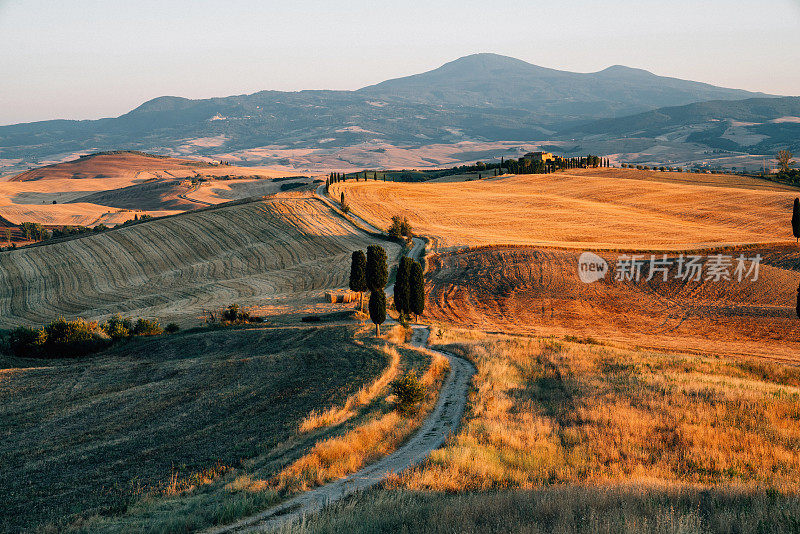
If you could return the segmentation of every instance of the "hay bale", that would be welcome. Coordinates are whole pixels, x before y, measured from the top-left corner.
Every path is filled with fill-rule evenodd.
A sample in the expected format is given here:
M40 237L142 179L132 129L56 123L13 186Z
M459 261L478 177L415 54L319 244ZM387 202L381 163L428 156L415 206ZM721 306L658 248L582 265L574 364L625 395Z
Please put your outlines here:
M348 303L355 302L358 298L358 294L349 290L342 293L340 292L325 292L325 298L326 302L331 303Z

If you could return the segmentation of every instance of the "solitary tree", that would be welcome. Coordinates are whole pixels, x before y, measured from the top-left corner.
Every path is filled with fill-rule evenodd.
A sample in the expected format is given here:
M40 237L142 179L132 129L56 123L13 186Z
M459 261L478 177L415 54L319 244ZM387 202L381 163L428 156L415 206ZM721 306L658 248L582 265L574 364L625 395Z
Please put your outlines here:
M796 238L796 242L800 242L800 198L795 198L793 205L793 212L791 221L793 234Z
M341 206L344 206L345 204L345 195L343 191L341 193L340 202Z
M366 262L366 279L368 288L373 292L379 290L383 291L388 281L387 255L385 249L378 245L371 245L367 247Z
M785 172L789 170L789 166L794 163L792 159L793 154L787 150L782 150L778 152L777 157L778 162L781 168L781 170Z
M372 290L370 294L369 305L369 311L371 320L376 326L376 335L380 335L380 326L386 319L386 296L382 288L378 290Z
M414 261L412 266L410 280L410 311L417 316L422 315L424 311L425 299L425 293L423 269L419 262Z
M363 251L359 250L353 252L352 257L350 276L349 283L349 288L353 291L359 293L359 310L363 310L363 292L367 290L366 271L366 257Z
M411 290L410 281L411 273L414 262L411 258L403 257L398 267L394 289L394 302L398 313L402 316L410 313Z

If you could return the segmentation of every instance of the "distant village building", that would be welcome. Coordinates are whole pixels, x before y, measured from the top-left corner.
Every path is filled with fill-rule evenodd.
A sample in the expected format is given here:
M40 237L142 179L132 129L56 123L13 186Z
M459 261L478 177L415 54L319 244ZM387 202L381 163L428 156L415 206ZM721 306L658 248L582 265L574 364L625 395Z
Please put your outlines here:
M523 158L530 161L535 162L540 162L544 163L550 161L552 161L556 159L552 153L546 152L531 152L524 155Z

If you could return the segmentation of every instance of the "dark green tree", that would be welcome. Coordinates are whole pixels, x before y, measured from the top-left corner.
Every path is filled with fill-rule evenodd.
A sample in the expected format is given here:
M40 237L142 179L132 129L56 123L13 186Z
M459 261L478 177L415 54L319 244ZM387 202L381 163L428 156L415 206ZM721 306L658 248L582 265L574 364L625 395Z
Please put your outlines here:
M363 292L368 289L366 277L366 266L367 262L366 257L363 251L358 250L353 252L352 257L349 284L350 291L351 290L359 293L359 310L363 310Z
M800 198L795 198L793 205L793 212L791 221L793 234L796 238L796 242L800 242Z
M424 276L422 266L419 262L414 261L411 269L410 286L410 311L416 316L422 315L424 311L425 301L425 289Z
M406 315L410 313L411 290L410 281L411 274L414 262L411 258L403 257L400 261L397 272L394 290L394 299L395 307L401 316Z
M797 295L796 312L799 318L800 318L800 284L798 287Z
M345 204L345 195L343 191L342 190L340 199L340 203L343 207Z
M380 335L380 326L386 319L386 296L382 288L378 290L372 290L370 294L369 305L369 311L371 320L376 326L376 335Z
M367 249L366 260L366 273L367 285L371 292L379 290L383 291L388 281L387 255L385 249L378 245L370 245Z

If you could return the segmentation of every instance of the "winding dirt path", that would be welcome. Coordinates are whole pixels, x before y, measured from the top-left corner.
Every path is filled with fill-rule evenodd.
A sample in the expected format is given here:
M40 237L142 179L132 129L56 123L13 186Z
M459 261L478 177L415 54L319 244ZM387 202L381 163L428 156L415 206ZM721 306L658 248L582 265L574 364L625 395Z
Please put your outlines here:
M208 534L259 532L271 530L283 524L320 511L325 506L358 492L372 487L386 479L389 475L400 472L421 463L434 450L442 446L448 436L456 432L464 412L469 384L475 369L470 362L448 353L434 351L444 355L450 362L450 372L442 388L434 410L410 440L391 454L351 475L303 493L277 506L228 526L207 531ZM426 347L429 333L428 326L415 325L411 343L418 347Z
M269 531L281 525L320 511L323 507L358 492L374 486L383 481L390 475L398 473L423 462L431 452L441 447L449 436L457 431L465 409L470 381L476 370L472 363L449 353L427 349L446 357L450 364L450 371L443 385L434 409L419 429L406 443L384 458L350 475L298 495L268 510L226 526L208 530L206 534L221 534ZM426 348L431 328L424 325L413 325L412 346ZM356 215L350 213L349 221L362 230L373 233L381 231ZM324 187L320 186L315 193L317 198L338 212L336 204L324 195ZM425 242L417 237L408 255L414 258L422 252ZM394 287L389 287L386 292L391 292Z

